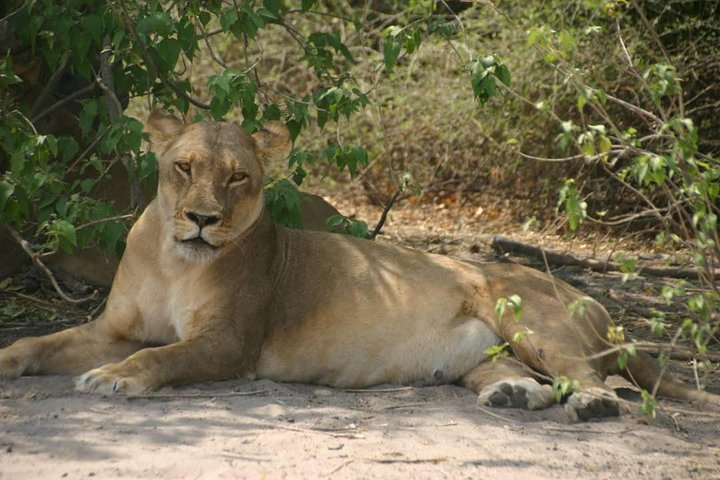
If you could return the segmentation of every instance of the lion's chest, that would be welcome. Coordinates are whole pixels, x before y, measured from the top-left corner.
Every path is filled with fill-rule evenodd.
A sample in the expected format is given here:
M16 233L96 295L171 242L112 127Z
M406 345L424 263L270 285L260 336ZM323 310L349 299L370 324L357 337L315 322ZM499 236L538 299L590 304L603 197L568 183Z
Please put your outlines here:
M188 330L194 319L201 317L210 296L200 294L203 290L195 276L172 279L163 278L161 282L155 282L153 286L142 289L137 302L141 314L143 326L143 336L146 341L167 344L186 339Z

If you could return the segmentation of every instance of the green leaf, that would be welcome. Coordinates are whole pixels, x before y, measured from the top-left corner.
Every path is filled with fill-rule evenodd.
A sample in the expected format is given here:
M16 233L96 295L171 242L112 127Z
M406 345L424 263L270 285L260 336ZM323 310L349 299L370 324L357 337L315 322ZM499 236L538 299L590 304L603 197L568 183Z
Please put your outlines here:
M513 313L514 321L518 322L522 313L522 298L518 295L514 294L509 296L508 297L508 302L512 304L513 308Z
M584 109L584 107L587 103L587 99L583 94L579 94L577 98L577 107L578 111L582 112Z
M621 371L626 369L629 358L628 352L623 350L618 354L617 361L618 367L619 367Z
M70 161L79 151L79 144L72 137L65 136L58 138L58 149L63 161L66 162Z
M304 180L307 175L307 173L304 168L300 165L298 165L295 170L293 174L293 181L296 185L300 186Z
M147 180L153 177L157 174L157 162L155 154L152 152L147 152L139 157L139 175L142 180Z
M7 201L13 193L15 189L14 185L6 181L0 179L0 216L3 212Z
M126 230L125 226L120 222L114 221L116 222L106 222L102 224L98 230L99 242L100 246L106 251L111 252L116 252L118 248L118 244L121 242Z
M303 11L307 11L311 9L314 5L316 1L317 0L302 0L301 7Z
M599 138L598 143L598 147L601 153L609 153L612 147L612 142L607 136L603 135Z
M475 97L481 104L485 104L494 94L496 87L495 79L485 71L473 77L471 82L473 91Z
M348 233L353 236L360 238L368 238L368 226L366 222L357 220L353 220L348 227Z
M220 16L220 24L222 29L226 31L230 30L238 21L238 11L234 8L230 8L223 12Z
M155 33L162 37L166 37L174 31L174 22L171 16L165 12L153 12L147 17L140 19L136 25L136 29L139 33L146 34Z
M275 104L264 105L263 114L263 120L280 120L281 116L281 112L279 107Z
M507 66L503 64L496 66L495 75L504 85L509 87L511 82L511 77L510 72Z
M506 309L508 301L506 297L502 297L497 299L495 309L495 313L497 318L500 319L504 316Z
M573 380L565 376L561 376L554 379L553 382L552 389L555 401L559 403L563 398L571 393L580 389L580 385L577 380Z
M82 134L83 138L87 138L94 121L97 114L97 101L93 99L86 100L82 100L83 109L79 116L79 124Z
M361 148L357 147L352 147L350 151L350 155L353 161L348 162L348 168L352 177L357 173L357 165L367 166L369 162L368 155L367 151Z
M282 178L265 188L265 199L272 217L277 222L282 225L292 228L302 228L302 218L300 210L301 200L301 194L291 181Z
M15 74L12 66L12 62L10 56L6 56L0 63L0 87L5 88L11 85L15 84L22 83L22 79Z
M387 71L390 72L392 71L395 65L401 50L401 46L400 42L394 39L387 39L384 44L383 49L384 63Z
M224 75L219 75L212 77L212 81L211 86L216 88L214 92L216 96L220 96L223 100L230 91L230 87L228 78Z
M180 42L175 39L162 39L155 47L164 70L169 71L173 70L179 58L180 53L182 49Z
M279 0L263 0L263 6L276 17L280 17L279 16L281 5L281 1Z
M506 342L502 344L490 346L483 351L484 354L491 358L493 362L499 359L509 356L508 348L510 344Z
M336 227L345 224L348 218L341 214L335 214L330 217L326 220L327 230L330 231L334 231Z
M583 153L586 157L591 157L595 155L596 151L594 143L591 141L587 141L582 145L581 149Z
M102 19L97 15L93 14L89 14L81 17L81 24L84 31L87 32L95 43L99 45L101 44L102 24Z
M655 399L647 390L643 389L641 392L641 396L643 400L642 406L641 407L641 411L650 417L655 418L656 414L657 401Z
M77 239L75 227L69 222L60 218L52 224L49 230L49 234L56 237L61 248L68 253L73 253L74 249L77 245Z
M225 114L229 111L230 107L229 103L225 101L221 101L217 96L211 100L210 107L211 113L214 120L218 121L222 120Z

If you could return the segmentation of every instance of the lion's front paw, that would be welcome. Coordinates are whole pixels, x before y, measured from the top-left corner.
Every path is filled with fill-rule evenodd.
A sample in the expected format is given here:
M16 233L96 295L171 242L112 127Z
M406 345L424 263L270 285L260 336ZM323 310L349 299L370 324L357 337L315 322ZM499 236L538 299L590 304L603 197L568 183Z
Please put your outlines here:
M98 393L103 395L126 394L130 395L143 393L153 388L137 376L124 374L119 364L110 364L99 368L91 370L78 377L75 382L75 387L78 391L90 393Z
M593 418L615 417L621 415L621 407L620 402L617 396L614 392L594 387L581 391L574 392L568 399L565 408L575 419L586 421Z
M33 357L32 353L22 346L14 345L0 350L0 379L15 379L32 370L31 366L33 362Z
M515 408L521 408L531 410L541 409L550 407L554 402L551 388L547 385L542 385L533 379L529 378L503 380L489 385L482 389L478 396L478 404L496 407Z

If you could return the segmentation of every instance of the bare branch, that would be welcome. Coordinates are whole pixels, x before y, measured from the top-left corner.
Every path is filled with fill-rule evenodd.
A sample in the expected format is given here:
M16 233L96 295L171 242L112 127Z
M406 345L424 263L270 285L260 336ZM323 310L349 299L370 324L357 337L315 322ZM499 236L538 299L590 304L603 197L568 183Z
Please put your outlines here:
M112 52L110 43L110 39L107 35L104 39L104 47L100 54L99 63L100 73L96 80L98 84L103 91L105 97L109 115L111 120L115 120L122 115L123 109L121 104L117 96L114 85L114 78L111 64L110 66L109 58Z
M160 74L152 57L147 50L146 46L140 38L135 29L126 7L124 0L121 0L119 3L123 20L134 41L137 43L148 66L152 73L156 77L167 87L196 107L205 110L210 110L210 105L204 103L192 97L185 92L171 80Z
M103 41L104 47L100 55L100 77L95 79L102 90L103 90L111 121L115 121L122 116L123 108L117 96L114 86L114 78L111 66L109 60L112 53L110 37L106 36ZM130 203L131 207L144 207L146 203L144 197L142 186L135 170L135 156L132 151L127 155L121 155L120 159L126 170L130 187Z
M23 238L16 230L8 225L4 225L6 229L14 239L31 259L35 265L43 271L52 284L55 290L65 301L76 304L86 302L92 299L97 295L98 291L94 290L92 294L86 297L78 299L72 298L63 291L57 282L52 272L41 260L38 254L34 252L30 243Z
M47 82L40 95L31 107L30 112L31 117L38 113L38 111L52 93L60 79L66 67L70 57L70 52L65 52L62 57L58 67Z
M387 218L388 213L399 196L402 192L402 188L398 188L384 207L381 217L377 224L373 230L369 235L368 238L374 240L381 230Z
M214 61L218 64L225 69L227 69L225 62L218 56L211 44L200 19L196 15L196 22L202 34L202 37L209 52Z
M95 225L103 223L118 221L130 219L135 217L136 213L129 213L131 214L126 214L94 220L81 225L74 228L76 231L85 228Z
M597 260L592 258L581 258L570 253L562 253L506 238L502 236L492 236L487 239L492 248L501 252L511 252L540 259L553 266L574 265L602 273L609 272L621 272L621 265L614 262ZM671 278L699 278L704 272L696 269L642 266L638 266L636 273L640 274ZM714 278L720 278L720 273L715 273Z
M21 11L26 7L29 2L29 0L25 0L21 6L19 8L12 12L7 15L1 19L0 18L0 22L3 22L7 20Z
M31 121L34 125L63 107L68 104L74 101L89 95L96 89L97 85L93 83L83 88L60 100L35 116L31 118Z

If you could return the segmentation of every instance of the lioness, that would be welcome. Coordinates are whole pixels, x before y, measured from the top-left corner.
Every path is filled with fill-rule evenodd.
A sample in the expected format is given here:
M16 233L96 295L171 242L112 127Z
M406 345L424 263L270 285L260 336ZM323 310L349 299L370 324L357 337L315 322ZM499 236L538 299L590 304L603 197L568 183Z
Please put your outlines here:
M154 111L146 124L159 160L159 193L132 228L104 312L93 322L43 337L22 339L0 351L0 374L6 378L45 373L81 373L75 388L84 392L136 394L165 385L240 378L325 384L340 387L364 387L380 384L438 384L456 382L478 393L481 404L540 410L554 403L551 387L536 380L564 376L578 381L582 389L571 395L567 404L581 419L619 414L619 400L603 381L608 374L621 373L650 390L658 378L659 366L642 351L630 359L626 372L618 372L616 355L592 356L608 347L605 339L611 320L600 303L587 299L583 315L568 316L566 307L584 296L577 289L533 269L511 264L473 264L390 245L327 233L291 230L275 225L264 207L262 159L288 145L288 130L276 121L251 136L234 124L206 121L187 126L171 115ZM657 391L662 396L717 403L718 398L663 378ZM495 312L496 300L516 294L522 298L522 315L518 321L510 311L498 319ZM488 361L487 348L509 341L514 357Z

